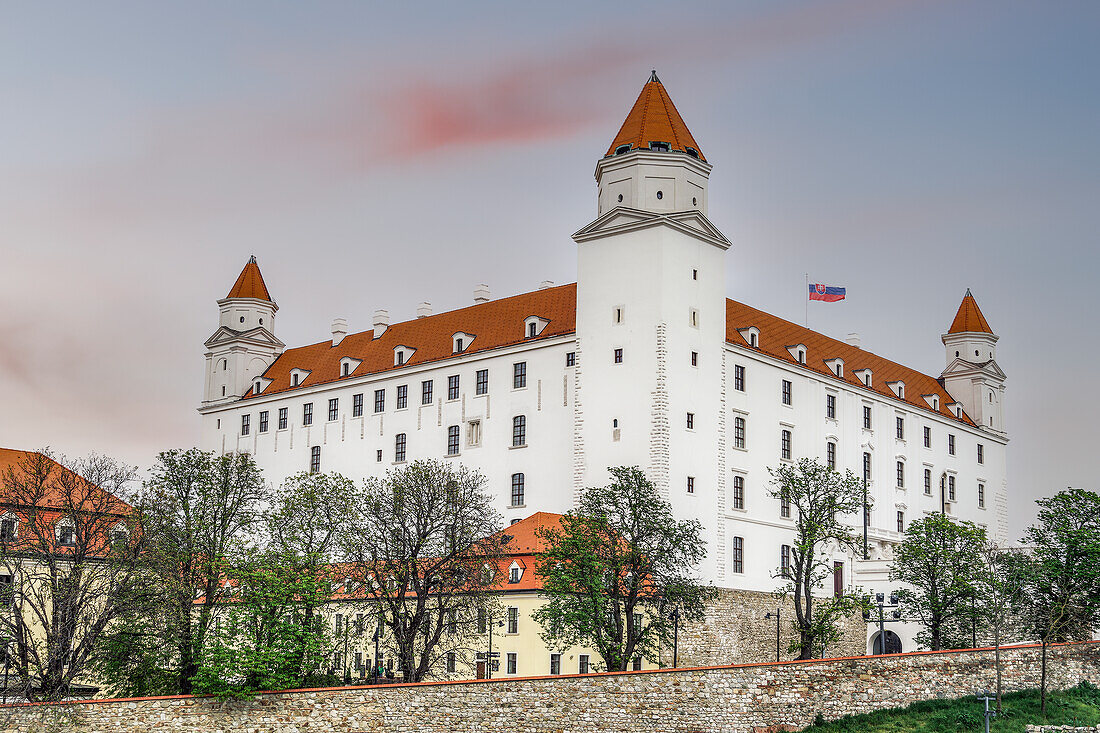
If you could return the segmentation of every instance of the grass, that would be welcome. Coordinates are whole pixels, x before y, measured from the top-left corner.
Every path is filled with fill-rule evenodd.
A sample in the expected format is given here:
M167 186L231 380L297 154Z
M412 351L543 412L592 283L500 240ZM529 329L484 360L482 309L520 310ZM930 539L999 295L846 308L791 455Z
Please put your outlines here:
M904 708L894 708L813 725L804 730L816 733L938 733L983 731L983 716L984 704L972 695L960 699L923 701ZM1048 695L1046 718L1040 715L1040 699L1038 689L1004 694L1002 704L1002 713L992 720L991 731L998 733L1023 733L1027 724L1069 725L1084 726L1100 724L1100 689L1086 682L1066 691L1052 692Z

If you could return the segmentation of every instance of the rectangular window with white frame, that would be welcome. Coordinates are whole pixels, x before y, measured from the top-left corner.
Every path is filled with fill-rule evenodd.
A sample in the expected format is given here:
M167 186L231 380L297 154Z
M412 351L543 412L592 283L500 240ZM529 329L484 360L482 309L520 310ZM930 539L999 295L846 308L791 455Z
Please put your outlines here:
M507 612L507 634L518 634L518 629L519 611L518 607L508 607Z
M526 362L513 363L513 388L516 389L525 388L526 386L527 375Z
M483 369L476 372L475 385L475 395L484 395L488 394L488 369Z
M525 477L523 473L514 473L511 478L511 507L520 507L525 505Z
M745 392L745 367L741 365L735 365L734 370L734 390Z
M458 425L448 426L448 432L447 455L458 455L460 448L460 428Z
M745 510L745 498L744 477L736 474L733 478L733 508L736 510Z
M870 405L864 405L862 409L863 409L863 428L866 430L872 430L872 409Z
M826 394L826 417L830 419L836 419L836 396L832 394Z
M924 494L928 496L932 496L932 471L928 468L924 468Z
M985 483L979 483L977 487L977 491L978 507L984 509L985 507Z
M984 464L984 445L978 442L977 447L977 464Z
M249 435L250 431L250 414L245 414L241 416L241 435L245 436Z
M582 654L578 655L579 659L578 666L578 674L589 674L589 654Z
M287 429L288 425L288 408L279 408L278 413L278 421L277 425L279 430Z
M827 451L826 449L827 466L832 469L836 470L836 442L828 441L826 445Z
M517 653L508 651L506 659L507 660L506 673L510 675L516 675L518 666L517 661Z
M923 428L924 446L926 448L931 448L931 427L926 426Z
M952 502L956 501L956 477L953 475L948 475L948 500Z
M269 411L261 411L259 414L259 424L258 428L260 433L264 433L268 432L269 424Z
M905 440L905 422L904 417L900 416L896 416L896 438L899 440Z
M339 414L339 402L338 398L333 398L328 400L328 421L337 421Z
M513 417L513 447L521 447L526 445L526 418L523 414Z
M374 391L374 413L379 413L384 412L385 406L385 389L379 389Z
M734 418L734 447L738 449L745 449L746 445L746 422L744 417L739 416Z
M740 574L744 572L744 538L736 536L732 538L732 546L733 550L732 559L732 572Z
M407 385L400 385L396 387L396 409L406 409L408 405L408 389Z
M954 434L948 434L948 451L949 455L956 455L956 443Z
M781 430L781 460L792 460L792 434L790 430Z
M313 420L313 403L305 403L303 406L303 418L302 422L303 426L308 426L312 424Z
M896 462L897 480L897 489L905 489L905 462L900 460Z
M788 380L782 380L781 392L782 404L790 406L792 403L792 383Z
M406 443L407 439L405 433L400 433L395 436L395 450L394 461L400 463L406 461Z
M430 405L433 401L433 388L434 384L433 380L422 381L422 405Z
M448 377L448 383L447 400L457 400L460 395L460 379L459 375L452 375Z
M363 408L364 396L361 392L353 395L352 417L361 417L363 413Z

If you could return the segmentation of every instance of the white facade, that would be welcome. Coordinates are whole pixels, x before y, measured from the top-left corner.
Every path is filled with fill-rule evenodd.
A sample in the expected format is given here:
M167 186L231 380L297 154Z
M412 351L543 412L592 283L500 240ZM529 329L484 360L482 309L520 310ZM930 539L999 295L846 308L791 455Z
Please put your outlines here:
M982 525L998 540L1007 540L1006 433L1003 418L1004 376L994 361L992 333L947 334L946 390L932 378L728 300L722 288L731 244L706 218L708 163L685 151L633 149L599 161L597 219L574 235L578 248L578 284L541 290L496 303L507 337L479 332L476 310L495 307L484 286L477 288L474 307L394 325L377 315L375 331L346 336L337 328L333 343L282 352L271 322L266 358L252 335L226 333L225 322L208 344L208 388L201 412L203 449L250 452L273 482L312 467L361 479L421 457L459 461L484 473L506 522L540 511L565 512L572 507L579 488L606 482L608 465L639 465L680 516L701 521L709 552L699 574L717 586L766 591L776 588L782 546L792 541L794 522L768 494L768 467L806 457L824 460L833 449L837 468L861 473L870 454L870 560L837 554L844 589L890 590L883 568L903 524L941 510ZM317 363L337 361L349 371L317 382ZM525 309L537 297L560 303L556 314ZM778 330L809 342L768 346ZM415 332L420 341L389 346L378 340ZM451 354L417 361L444 339ZM223 353L243 355L228 359L225 376L216 371ZM910 651L912 630L894 628ZM450 435L458 429L459 453L449 453ZM963 349L978 350L981 363L967 361ZM522 498L512 501L517 476L522 475ZM516 440L516 418L523 416L525 437ZM516 364L522 364L525 382L517 387ZM431 399L423 399L422 383L432 382ZM449 395L449 379L458 376L458 392ZM230 385L226 402L219 398L222 382ZM312 424L306 424L305 405L312 405ZM575 328L560 326L574 314ZM353 414L360 394L363 414ZM268 359L258 372L254 358Z

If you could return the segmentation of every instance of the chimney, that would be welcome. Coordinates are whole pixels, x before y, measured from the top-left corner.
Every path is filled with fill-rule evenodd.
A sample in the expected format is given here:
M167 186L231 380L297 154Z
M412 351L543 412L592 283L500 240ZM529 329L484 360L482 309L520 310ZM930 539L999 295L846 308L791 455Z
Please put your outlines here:
M416 313L418 319L426 317L432 315L432 308L430 302L425 301L420 303L417 307Z
M859 334L854 332L848 334L845 340L850 345L856 348L861 348L861 340Z
M549 280L545 280L539 283L539 290L547 289L554 286L554 282Z
M336 318L332 323L331 329L332 335L332 346L334 347L339 345L347 334L348 331L347 320L343 318Z
M389 320L388 310L384 309L379 309L374 312L373 319L373 338L376 339L383 335L388 328Z
M474 287L474 304L489 302L490 298L490 292L489 287L485 284L480 284Z

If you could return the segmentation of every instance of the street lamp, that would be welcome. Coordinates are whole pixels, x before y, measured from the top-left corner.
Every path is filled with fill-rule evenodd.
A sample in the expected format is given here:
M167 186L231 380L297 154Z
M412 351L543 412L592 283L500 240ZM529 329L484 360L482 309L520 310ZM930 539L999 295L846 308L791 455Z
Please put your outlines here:
M989 691L977 694L977 699L984 702L985 709L983 714L984 718L985 733L990 733L990 720L997 715L997 710L991 710L989 705L990 701L997 698Z
M879 612L877 621L879 628L878 644L879 650L877 654L886 655L885 623L902 621L899 605L899 599L896 592L891 592L887 604L884 594L880 592L876 594L875 601ZM872 622L869 611L864 608L863 615L865 622ZM892 618L888 620L885 617L885 609L893 607Z
M488 631L489 639L488 654L486 660L486 679L492 679L492 669L493 659L492 642L494 625L497 627L504 627L505 623L504 621L499 621L494 624L491 615L488 618ZM499 656L499 652L497 652L497 656Z
M380 619L373 634L374 644L374 658L371 670L371 675L375 677L375 681L377 682L377 671L380 665L379 654L379 644L382 633L382 623Z
M680 611L677 605L670 614L668 618L674 622L674 651L673 668L678 667L678 626L680 618Z
M781 608L778 606L774 614L770 612L766 613L765 618L768 619L774 617L776 621L776 662L780 662L780 620Z

